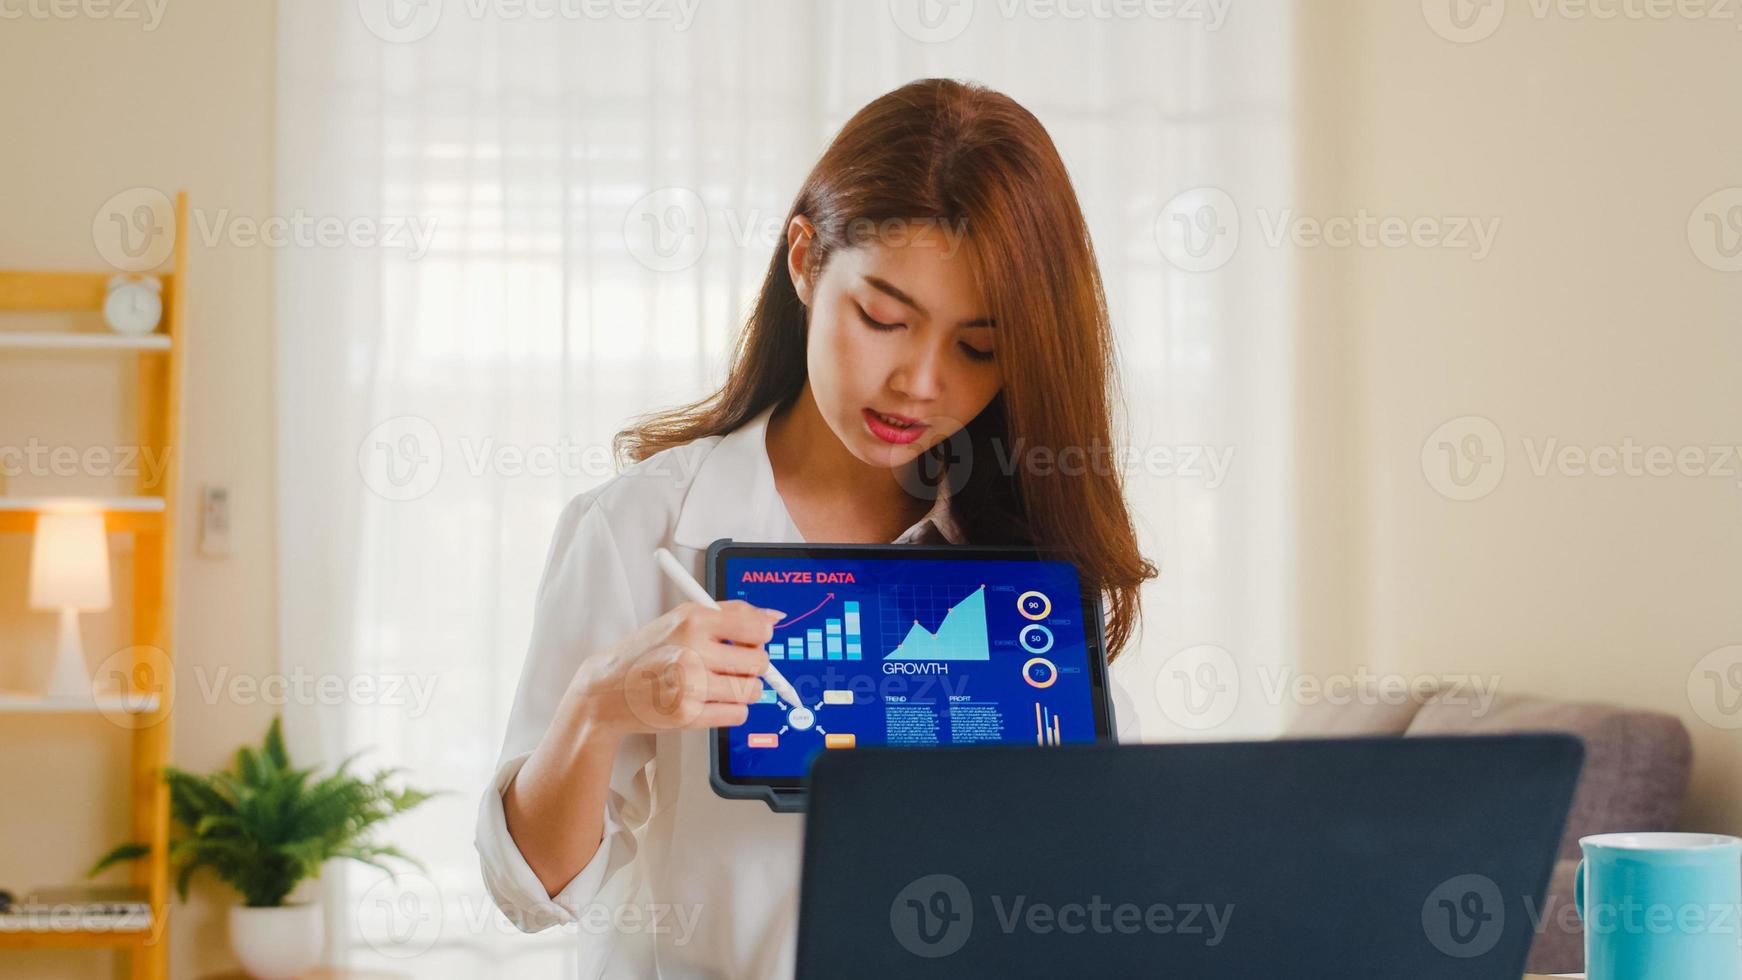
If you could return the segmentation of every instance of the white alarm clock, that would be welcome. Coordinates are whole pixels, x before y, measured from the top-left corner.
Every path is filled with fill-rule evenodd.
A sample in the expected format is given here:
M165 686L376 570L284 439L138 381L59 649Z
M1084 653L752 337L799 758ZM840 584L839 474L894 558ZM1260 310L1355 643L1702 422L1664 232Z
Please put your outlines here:
M160 322L162 314L162 282L151 276L136 278L122 275L113 277L108 284L108 292L103 307L104 318L111 329L120 334L132 336L140 336L152 333Z

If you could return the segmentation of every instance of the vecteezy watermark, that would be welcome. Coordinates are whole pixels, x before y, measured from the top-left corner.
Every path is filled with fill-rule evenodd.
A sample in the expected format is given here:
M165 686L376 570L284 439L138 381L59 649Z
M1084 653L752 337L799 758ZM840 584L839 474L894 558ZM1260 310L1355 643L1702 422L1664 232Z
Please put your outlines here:
M1501 219L1497 216L1376 214L1363 207L1352 214L1324 216L1304 215L1291 208L1258 207L1253 213L1263 243L1270 248L1394 249L1415 248L1468 253L1473 261L1481 261L1491 253L1500 231ZM1217 187L1198 187L1179 193L1164 204L1155 221L1154 234L1159 251L1168 262L1185 272L1208 272L1222 267L1233 259L1241 243L1244 219L1233 197Z
M1587 930L1597 935L1626 934L1667 935L1677 933L1689 935L1712 934L1735 936L1742 932L1742 907L1732 903L1605 902L1589 903L1582 915L1575 903L1553 895L1539 903L1533 894L1521 897L1534 933L1556 932L1565 935L1582 936Z
M78 476L141 479L146 486L157 486L167 467L173 449L148 446L92 446L48 445L33 436L22 445L0 446L0 475L8 477L71 477Z
M1701 720L1716 728L1728 730L1742 729L1742 643L1718 648L1704 655L1689 672L1686 687L1689 703Z
M1742 447L1731 445L1692 445L1642 444L1627 436L1620 442L1589 445L1564 444L1552 436L1541 440L1526 435L1521 441L1532 473L1540 478L1552 472L1564 477L1631 478L1667 478L1674 477L1731 479L1742 489Z
M299 666L286 673L256 674L232 671L227 664L213 671L201 664L194 669L201 697L205 704L265 705L332 706L350 705L406 708L409 719L425 715L433 698L438 677L428 674L365 673L342 674L310 672Z
M1286 244L1299 248L1428 249L1468 252L1472 261L1481 261L1489 255L1500 231L1501 219L1497 216L1483 217L1463 215L1376 215L1363 208L1350 215L1337 215L1325 218L1295 214L1293 209L1271 210L1259 207L1256 214L1262 238L1269 247L1278 248Z
M1019 438L1007 449L1002 439L993 441L995 461L1004 475L1011 475L1019 469L1036 476L1076 476L1091 473L1141 474L1159 478L1201 480L1207 489L1215 490L1225 483L1235 458L1235 447L1207 445L1163 445L1142 447L1101 445L1056 447L1027 443L1025 439Z
M1498 29L1505 16L1505 0L1421 0L1421 11L1428 26L1441 37L1455 43L1473 43L1486 39Z
M1188 730L1201 731L1217 728L1229 720L1239 705L1241 694L1240 671L1231 653L1222 647L1212 644L1198 644L1178 651L1163 663L1154 680L1153 694L1164 715L1175 724Z
M633 20L669 24L676 33L686 31L693 23L701 0L357 0L358 13L367 29L378 38L391 43L411 43L429 37L449 10L473 20L522 21L570 21Z
M444 458L442 440L434 425L424 418L407 415L391 418L376 425L360 441L357 454L359 472L364 483L370 490L387 500L401 502L419 499L434 489L441 477Z
M1028 476L1043 478L1117 474L1125 478L1140 476L1162 479L1202 482L1207 490L1216 490L1226 483L1237 453L1233 445L1175 445L1117 446L1095 440L1088 445L1049 446L1021 437L1011 440L995 436L987 441L996 471L1010 479L1019 471ZM933 500L946 491L952 495L964 489L976 464L974 444L966 426L958 420L931 420L940 431L955 428L951 435L916 459L913 467L902 466L897 473L897 481L915 498Z
M334 248L387 249L404 251L409 260L416 261L427 255L435 236L437 220L434 216L401 215L359 216L317 215L295 208L290 213L262 218L231 213L226 207L215 211L196 209L192 216L194 229L201 244L209 248L224 244L239 248Z
M1742 30L1742 3L1737 0L1523 0L1513 0L1513 11L1526 12L1533 20L1665 22L1673 20L1698 21L1730 21ZM1497 31L1508 14L1507 0L1420 0L1424 19L1436 34L1454 43L1469 44L1485 40Z
M1254 692L1270 707L1328 705L1391 706L1437 704L1467 708L1471 717L1480 718L1489 714L1500 692L1501 676L1458 673L1406 673L1378 671L1361 664L1352 671L1325 673L1304 671L1289 665L1258 665L1249 678L1228 650L1213 644L1199 644L1180 650L1163 663L1154 680L1154 696L1165 717L1182 728L1195 731L1213 730L1229 720L1244 698Z
M1429 702L1469 708L1471 717L1479 718L1488 714L1499 692L1501 679L1498 675L1446 674L1422 673L1412 675L1373 671L1363 664L1351 673L1316 674L1289 667L1260 666L1257 670L1260 688L1267 703L1273 705L1292 704L1302 706L1322 704L1380 706L1424 705Z
M195 240L208 248L223 245L239 248L351 248L403 250L412 262L426 256L434 240L437 224L435 216L316 215L302 209L261 217L235 213L226 207L214 210L194 209L190 216ZM92 219L92 237L100 256L117 270L136 273L150 271L167 261L175 245L176 230L173 205L167 195L153 187L124 189L103 202Z
M670 935L670 945L682 947L691 941L700 922L702 907L701 903L680 904L667 903L615 904L592 902L576 911L576 924L579 932L594 936L636 934Z
M375 952L396 960L412 959L429 951L445 937L509 936L547 926L548 921L516 921L516 917L503 912L487 897L471 892L445 894L429 877L411 871L378 880L362 893L354 908L354 929ZM571 910L574 920L559 927L565 932L598 936L643 934L667 936L670 944L683 947L693 940L704 910L701 903L610 903L594 901Z
M155 726L170 716L175 700L175 675L172 662L165 651L155 646L137 645L123 648L107 656L92 673L92 694L98 710L112 724L127 730L138 730Z
M782 209L712 205L695 190L677 185L653 189L636 200L625 214L621 233L627 250L638 263L655 272L673 272L689 268L699 261L715 233L723 233L734 248L771 250L778 246L786 234L786 212ZM881 245L894 248L915 245L937 247L943 259L957 255L968 234L967 221L930 218L878 220L857 217L830 231L840 235L853 245Z
M1530 472L1535 477L1618 479L1717 478L1730 480L1742 489L1742 445L1692 444L1642 443L1629 436L1618 441L1587 444L1565 443L1556 437L1523 436L1519 441ZM1473 500L1488 495L1499 485L1507 457L1504 437L1495 422L1480 416L1463 416L1440 425L1422 444L1421 459L1424 476L1435 490L1452 500Z
M408 959L425 953L439 941L447 928L447 911L443 894L430 878L417 873L399 873L378 881L363 892L355 906L355 930L376 953L395 959ZM486 927L487 918L476 921L480 935Z
M1040 899L1024 893L1008 895L994 893L988 896L993 915L990 921L1004 936L1022 932L1037 935L1133 935L1144 933L1184 937L1208 947L1219 946L1225 938L1234 912L1234 904L1110 901L1098 894L1062 902ZM913 955L928 959L939 959L959 951L971 936L977 922L989 921L983 916L976 917L973 895L960 877L942 873L923 876L907 884L894 896L889 909L890 930L900 945Z
M950 955L960 950L970 938L974 924L974 903L965 883L955 876L941 873L921 877L907 884L893 899L890 906L889 921L892 934L904 949L922 958L935 959Z
M1227 192L1215 187L1199 187L1180 192L1164 204L1155 221L1154 234L1159 249L1166 260L1181 270L1191 272L1208 272L1226 265L1238 250L1241 238L1241 220L1237 204Z
M153 32L161 23L169 0L0 0L0 21L29 19L38 20L105 20L125 22L134 21L141 23L143 32Z
M1505 930L1505 906L1498 886L1492 879L1480 874L1464 874L1438 884L1426 897L1421 908L1421 923L1425 934L1432 945L1445 955L1461 959L1474 958L1488 953L1497 945Z
M467 478L529 478L604 479L617 473L610 445L599 443L584 443L561 438L549 443L507 443L490 436L463 436L450 448L433 422L419 416L401 414L377 424L360 440L357 451L358 472L365 486L380 497L397 503L416 500L434 491L454 460ZM625 478L642 479L664 478L687 484L700 460L677 459L668 454L647 459L623 472Z
M1008 935L1020 929L1033 934L1063 933L1067 935L1092 934L1097 935L1150 933L1154 934L1202 937L1201 942L1206 947L1218 947L1224 939L1234 911L1233 904L1107 902L1098 893L1087 900L1059 903L1031 901L1022 893L1009 898L994 894L991 901L1000 930Z
M168 196L155 188L137 187L121 191L110 197L97 209L92 222L92 238L100 256L113 267L124 272L137 273L149 271L162 265L171 255L175 240L175 224L174 207Z
M1233 0L989 0L889 0L888 5L892 19L904 34L922 43L939 43L953 40L966 30L979 9L1006 21L1024 19L1038 21L1106 21L1167 20L1200 24L1205 31L1218 31L1225 22Z
M888 0L888 10L897 27L907 36L923 43L940 43L953 40L965 31L973 19L976 8L975 0Z
M382 498L400 503L424 497L438 485L450 454L434 424L419 416L398 416L375 425L359 444L357 457L359 471L365 485ZM616 473L612 453L608 445L582 443L560 438L549 444L504 443L490 436L466 437L459 439L457 458L465 475L475 479L493 475L506 478L606 478ZM669 472L669 461L663 460L645 466L638 476Z
M1742 923L1742 907L1732 903L1682 903L1621 901L1591 903L1585 910L1586 929L1595 934L1666 935L1677 933L1694 935L1709 934L1736 936Z
M1742 272L1742 187L1728 187L1712 193L1695 206L1688 218L1687 234L1690 247L1697 258L1708 267L1721 272Z
M709 232L709 218L706 204L695 191L680 186L655 189L638 199L625 214L622 237L630 254L645 267L656 272L671 272L689 268L705 253Z
M1451 419L1439 426L1424 440L1420 455L1422 473L1432 488L1450 500L1467 501L1484 498L1498 487L1504 474L1506 460L1504 439L1497 425L1487 418L1471 415Z

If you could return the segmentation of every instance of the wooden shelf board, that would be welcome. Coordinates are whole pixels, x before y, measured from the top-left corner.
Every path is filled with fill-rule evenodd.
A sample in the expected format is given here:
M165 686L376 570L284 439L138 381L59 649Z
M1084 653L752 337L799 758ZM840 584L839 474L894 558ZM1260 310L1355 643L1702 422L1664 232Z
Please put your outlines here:
M42 928L21 928L0 924L0 949L108 948L113 947L138 947L147 945L152 936L152 929L148 926L136 929Z
M107 333L62 331L58 332L36 332L0 331L0 350L75 351L168 351L173 344L168 334L157 333L135 336Z
M65 698L52 698L22 692L0 691L0 714L52 714L125 712L131 714L144 714L156 711L160 703L158 695L131 695L111 694L89 699Z
M0 494L0 511L27 511L37 513L61 511L146 512L163 512L167 503L162 496L134 496L94 497L72 496L50 497L8 497Z
M121 497L8 497L0 494L0 533L29 533L34 531L38 514L57 511L102 511L105 515L105 529L112 533L162 532L164 524L165 498L152 496Z

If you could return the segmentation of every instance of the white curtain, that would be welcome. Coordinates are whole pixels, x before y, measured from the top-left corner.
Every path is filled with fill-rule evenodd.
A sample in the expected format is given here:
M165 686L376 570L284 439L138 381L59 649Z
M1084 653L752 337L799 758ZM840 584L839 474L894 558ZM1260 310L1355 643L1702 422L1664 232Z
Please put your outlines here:
M561 976L572 936L516 934L487 904L470 841L476 795L490 774L528 637L533 592L563 502L610 476L609 438L631 414L695 397L715 384L799 182L835 130L868 100L915 77L946 76L982 81L1015 97L1046 124L1072 173L1094 233L1122 350L1125 434L1137 453L1126 475L1145 548L1164 573L1149 590L1143 642L1114 668L1125 737L1260 734L1275 728L1275 706L1241 696L1213 727L1167 704L1170 673L1204 681L1205 644L1249 666L1291 661L1288 417L1291 346L1287 257L1251 234L1224 266L1192 272L1163 255L1176 194L1215 187L1240 211L1288 203L1291 4L1024 2L1000 0L584 4L576 0L300 0L280 4L277 209L290 231L277 278L282 665L305 686L285 708L293 752L330 760L367 748L363 763L403 765L408 782L453 792L391 826L387 835L429 866L394 882L366 867L332 867L323 882L336 954L354 964L397 967L419 977Z

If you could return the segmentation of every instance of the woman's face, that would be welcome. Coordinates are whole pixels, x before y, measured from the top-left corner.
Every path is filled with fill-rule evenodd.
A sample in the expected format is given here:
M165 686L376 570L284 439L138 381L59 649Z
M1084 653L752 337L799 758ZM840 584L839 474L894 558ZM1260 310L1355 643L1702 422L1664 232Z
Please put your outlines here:
M1002 386L996 358L996 331L971 271L967 240L945 222L908 222L902 231L871 236L870 243L834 252L814 282L802 274L815 229L800 216L789 227L789 268L800 298L809 308L807 355L810 389L824 419L849 452L867 464L891 468L901 466L954 434L989 404Z

